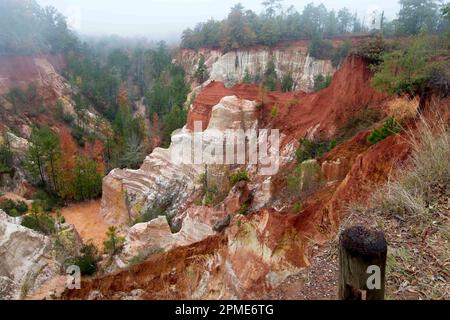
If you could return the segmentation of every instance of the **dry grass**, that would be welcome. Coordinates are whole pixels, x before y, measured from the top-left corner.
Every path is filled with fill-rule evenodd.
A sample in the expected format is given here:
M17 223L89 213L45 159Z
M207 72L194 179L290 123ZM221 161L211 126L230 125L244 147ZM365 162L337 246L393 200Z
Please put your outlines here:
M417 97L412 99L405 97L399 97L392 100L387 103L387 113L389 117L394 117L396 121L400 123L405 120L415 118L419 104L419 100Z
M438 117L432 121L420 120L418 131L414 135L410 133L410 140L412 147L412 152L408 166L400 170L392 180L384 187L375 193L368 205L354 205L349 209L350 219L369 224L383 230L389 243L387 270L387 294L389 299L450 299L450 233L449 218L450 200L449 196L450 174L450 138L449 129L445 121Z
M450 133L444 120L438 118L433 124L421 119L418 131L415 135L410 134L410 140L412 147L412 152L409 166L399 171L395 180L390 182L375 195L374 202L378 204L380 212L402 219L417 226L421 231L437 218L449 218L438 209L443 196L448 196L448 187L450 183ZM413 136L420 137L417 139Z

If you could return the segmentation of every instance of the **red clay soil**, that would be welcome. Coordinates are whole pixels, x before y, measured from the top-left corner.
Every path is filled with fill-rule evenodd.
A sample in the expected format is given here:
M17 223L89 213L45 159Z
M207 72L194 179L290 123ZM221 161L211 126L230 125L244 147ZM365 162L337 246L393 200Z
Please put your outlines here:
M50 62L57 72L61 71L65 65L64 59L62 55L33 55L31 56L0 56L0 95L6 94L10 90L14 88L19 88L23 90L27 90L28 86L41 78L35 59L44 59Z
M297 215L290 214L288 210L282 213L267 208L243 218L243 222L266 226L259 236L261 243L268 247L277 246L284 238L288 247L285 252L285 258L299 266L305 266L304 256L311 257L312 243L323 243L334 235L349 203L353 201L362 201L368 197L377 186L385 182L396 167L404 163L411 149L404 135L392 136L373 146L367 143L367 132L363 132L339 146L321 159L320 162L344 159L347 173L344 179L326 186L308 198L304 203L304 209ZM86 298L95 290L101 291L101 298L121 298L120 294L128 293L135 289L144 290L139 296L143 298L192 298L192 287L196 287L206 266L201 260L207 257L228 256L227 240L233 239L234 221L228 231L228 238L218 235L187 247L177 248L167 253L155 256L142 264L103 278L83 281L81 291L65 292L63 299ZM299 103L282 106L279 115L270 126L281 128L282 133L289 134L293 139L304 135L311 126L319 125L321 131L330 134L336 131L338 127L369 104L378 105L387 97L374 91L370 86L370 73L362 60L354 57L347 60L343 67L335 74L332 84L328 88L314 94L270 93L266 97L262 117L271 110L275 103L279 106L299 96ZM196 120L208 121L212 108L225 95L234 94L242 98L255 100L259 93L258 87L250 85L239 85L229 89L225 88L222 83L213 82L198 96L189 115L189 124ZM246 298L265 294L262 280L255 281L250 278L239 280L247 290L239 292L239 296ZM215 290L224 285L216 283L226 274L223 264L218 264L215 269L210 271ZM241 256L242 262L231 261L244 276L245 274L244 264L240 269L238 263L245 264L249 259ZM268 223L257 224L258 219L262 219L264 210L270 212ZM185 272L187 268L193 270L195 279ZM250 259L254 263L258 263L258 259ZM171 291L171 286L177 290Z
M145 299L187 299L192 298L192 288L196 286L191 284L200 280L204 272L203 259L215 255L224 247L226 247L227 239L222 235L216 235L208 238L202 241L186 247L179 247L166 253L155 255L145 262L141 264L131 267L127 270L121 271L101 278L89 279L82 279L81 290L67 290L62 294L62 299L88 299L94 290L99 292L97 299L118 299L122 298L124 293L128 294L137 289L146 291L139 297ZM225 265L220 265L213 272L217 274L225 274ZM181 276L186 274L189 269L189 277Z
M228 89L220 82L212 82L202 90L194 102L188 116L187 127L192 130L194 121L202 121L204 129L211 116L212 107L219 103L224 96L235 95L242 99L262 101L264 106L261 111L260 118L263 126L268 126L279 129L284 134L297 139L306 135L308 130L316 127L317 132L329 136L335 134L339 126L345 124L347 120L353 117L366 106L377 105L388 97L376 91L370 85L371 72L364 61L357 57L353 56L348 58L342 67L335 74L329 87L316 93L307 94L302 92L291 93L269 92L263 94L259 87L255 85L240 84ZM272 110L275 106L278 110L278 116L273 120Z

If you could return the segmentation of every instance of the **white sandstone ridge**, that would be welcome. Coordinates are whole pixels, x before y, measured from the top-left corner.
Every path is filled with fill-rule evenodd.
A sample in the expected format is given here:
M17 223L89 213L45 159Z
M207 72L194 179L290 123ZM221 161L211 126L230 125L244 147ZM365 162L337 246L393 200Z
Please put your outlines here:
M282 79L284 75L290 74L294 81L294 90L302 90L308 92L312 91L314 86L314 78L318 75L334 74L336 70L333 66L331 60L321 60L313 58L309 55L307 46L303 45L298 45L294 44L278 48L272 49L267 47L246 49L242 49L228 52L224 54L219 50L202 49L198 51L188 50L182 50L177 58L177 62L183 65L189 76L193 79L201 55L205 56L205 61L209 74L209 80L214 80L224 82L228 87L243 81L246 71L253 79L262 78L269 62L273 60L278 78Z
M186 138L192 138L194 133L185 127L183 129L175 131L172 136L172 143L168 149L157 148L144 160L143 164L139 170L119 169L112 170L103 180L103 193L101 209L102 214L107 222L113 225L125 227L135 218L143 214L146 210L163 208L167 214L171 218L182 212L186 207L188 198L201 188L200 175L205 172L203 164L192 164L180 162L179 159L174 159L170 156L177 153L172 150L179 148L179 144L183 143ZM212 110L211 120L206 130L202 134L206 141L208 136L215 136L219 132L223 132L228 129L248 129L257 127L256 102L240 99L235 96L229 96L223 98ZM203 150L209 146L205 143Z
M0 300L20 299L25 297L29 293L34 291L49 279L59 274L61 266L53 257L53 243L52 239L29 229L16 224L7 214L0 210Z

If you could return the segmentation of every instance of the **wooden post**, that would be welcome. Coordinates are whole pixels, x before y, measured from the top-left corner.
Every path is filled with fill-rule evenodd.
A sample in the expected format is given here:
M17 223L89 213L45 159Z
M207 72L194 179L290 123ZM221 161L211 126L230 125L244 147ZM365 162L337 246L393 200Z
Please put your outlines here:
M387 244L383 232L369 230L361 226L354 226L342 232L340 236L339 251L339 282L338 295L340 300L383 300L385 288L385 273L387 250Z

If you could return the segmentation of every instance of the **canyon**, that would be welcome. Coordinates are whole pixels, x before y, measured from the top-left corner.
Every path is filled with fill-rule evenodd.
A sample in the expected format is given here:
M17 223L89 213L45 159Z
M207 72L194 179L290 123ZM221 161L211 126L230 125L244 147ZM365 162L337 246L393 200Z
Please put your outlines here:
M371 85L372 72L364 59L350 54L338 68L334 68L330 60L316 60L307 54L308 43L301 41L281 44L274 48L258 47L224 53L215 49L179 50L174 60L185 68L192 90L187 103L187 120L184 127L173 132L169 149L155 148L138 169L113 169L103 180L101 201L66 207L62 213L66 218L65 230L70 230L70 249L79 252L80 243L92 240L99 247L105 239L104 232L114 225L124 237L124 247L111 259L102 257L102 271L96 276L82 279L80 290L61 289L62 262L49 238L17 225L0 211L0 254L2 258L0 280L6 285L2 296L15 299L39 292L39 298L56 299L258 299L267 295L291 276L311 267L316 247L324 245L335 237L351 203L365 200L399 168L405 164L411 151L405 133L394 135L374 145L367 141L372 127L381 124L376 121L372 126L353 132L330 151L315 159L299 163L302 173L298 184L307 191L300 199L288 190L287 181L297 165L297 153L300 140L305 138L331 140L342 135L349 122L369 109L377 111L382 119L391 114L390 104L394 98L374 90ZM276 129L280 130L279 169L274 175L261 175L257 164L194 164L177 162L173 154L182 143L198 134L193 130L200 125L201 137L207 139L227 130ZM8 58L10 67L0 69L0 89L3 95L14 86L25 88L32 83L47 102L63 99L67 112L73 113L73 102L70 98L72 88L60 74L64 61L58 57L41 56L26 59L24 72L13 72L17 58ZM241 84L245 72L255 76L265 69L270 59L274 59L277 76L292 74L296 92L266 91L256 84ZM22 133L13 140L17 150L26 150L30 124L26 119L20 120L7 110L7 118L2 127L21 121ZM200 56L204 56L210 79L198 84L194 76ZM315 77L320 74L333 75L331 84L323 90L312 92ZM7 190L22 195L27 194L23 173ZM231 175L242 171L248 172L248 178L233 185L230 181ZM205 203L210 187L215 187L213 202ZM147 212L156 215L146 222L139 221ZM13 257L7 256L13 245L19 248ZM52 280L59 286L58 290L51 286Z
M251 101L259 101L260 94L258 86L241 84L227 88L223 82L210 81L196 97L189 111L187 126L172 136L172 145L169 150L157 149L147 158L139 170L112 171L105 179L102 206L102 212L106 220L121 227L127 235L123 253L119 255L122 260L109 274L95 279L83 280L81 290L63 292L63 299L224 299L228 298L257 299L277 286L289 276L309 266L312 245L324 243L334 235L345 212L346 205L352 201L365 199L371 192L371 188L385 182L390 173L408 157L409 146L404 139L394 136L372 147L367 141L368 131L362 132L341 144L311 165L326 178L326 184L317 189L304 200L300 213L292 213L292 199L286 196L286 171L295 163L295 151L299 138L319 136L332 137L352 117L369 105L383 111L389 98L374 91L370 85L371 74L365 62L352 55L335 74L329 87L317 93L265 93L263 106L247 109ZM177 167L170 160L169 154L181 135L191 134L194 123L200 120L206 130L201 134L207 134L211 129L242 128L242 119L248 119L250 113L251 124L263 128L281 128L280 172L273 176L259 176L251 165L243 166L249 172L250 180L232 188L221 203L211 206L200 206L192 200L197 195L195 184L204 171L194 166ZM171 236L168 220L163 217L128 228L127 220L141 209L152 205L156 199L174 199L170 219L181 221L181 230ZM126 260L147 246L159 248L139 265L127 266ZM247 215L238 214L243 203L249 203L249 211ZM280 108L276 119L271 118L271 110L275 104ZM221 221L225 227L215 231L213 225ZM210 177L211 181L226 181L222 178ZM228 115L232 108L238 115ZM241 197L243 187L248 195Z

